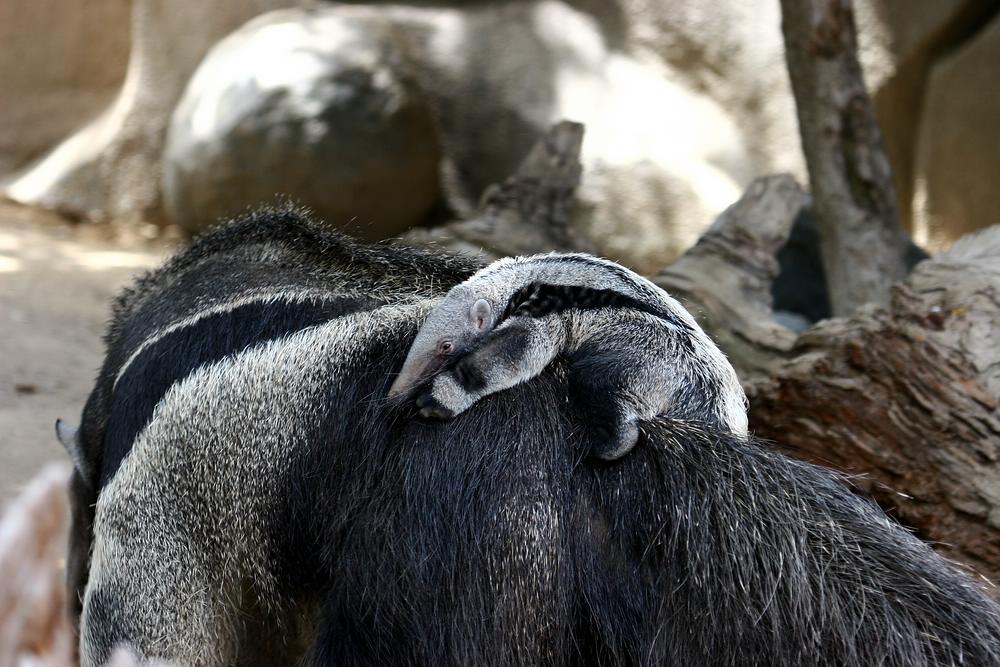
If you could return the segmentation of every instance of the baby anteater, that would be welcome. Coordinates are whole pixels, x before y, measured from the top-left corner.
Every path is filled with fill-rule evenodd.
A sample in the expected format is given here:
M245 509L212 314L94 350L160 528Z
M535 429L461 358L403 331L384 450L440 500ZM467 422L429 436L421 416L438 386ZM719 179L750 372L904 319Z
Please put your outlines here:
M567 358L576 399L587 419L592 454L611 460L626 454L638 442L638 422L658 415L705 422L745 437L747 431L746 398L733 367L682 305L657 286L619 264L588 255L554 253L496 261L449 291L426 318L390 391L390 398L414 395L422 416L446 419L456 416L484 397L519 384L539 375L558 355Z

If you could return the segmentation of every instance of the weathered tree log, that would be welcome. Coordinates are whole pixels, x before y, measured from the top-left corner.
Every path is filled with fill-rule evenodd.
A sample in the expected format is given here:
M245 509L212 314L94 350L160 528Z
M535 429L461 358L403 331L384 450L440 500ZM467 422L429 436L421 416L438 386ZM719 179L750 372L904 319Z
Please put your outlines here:
M685 304L728 355L744 381L767 374L775 364L788 354L796 335L773 320L771 305L771 285L778 273L777 253L787 240L794 220L807 201L807 196L790 175L777 175L757 179L751 183L743 197L721 214L696 245L658 275L654 281Z
M492 185L484 192L477 212L472 218L429 229L413 229L404 237L407 242L421 244L431 243L456 251L477 254L486 259L495 259L503 256L529 254L551 250L587 250L591 248L570 226L570 214L582 173L580 154L584 131L583 124L564 121L554 125L536 144L513 175L500 184Z
M907 275L904 261L908 240L899 222L896 193L886 152L857 56L857 41L851 0L782 0L782 27L786 48L786 59L798 113L799 127L813 194L831 303L835 315L847 315L865 303L888 303L890 286Z
M850 317L823 321L797 338L772 320L769 284L776 274L774 254L785 239L804 196L787 176L755 180L742 199L725 212L696 246L654 279L688 306L738 368L751 397L751 425L756 434L773 440L789 454L852 474L855 486L946 554L971 565L988 577L1000 581L1000 242L1000 226L961 241L948 253L920 264L908 279L894 286L888 306L867 305Z
M758 435L774 439L791 454L851 473L864 473L854 483L926 540L934 541L942 552L975 566L982 574L1000 582L1000 294L1000 228L994 227L959 242L950 252L919 265L909 279L895 286L888 307L866 306L850 318L825 321L806 332L794 343L794 356L778 365L768 378L750 384L752 427Z
M949 253L922 263L906 281L894 286L888 307L867 306L850 318L828 320L797 337L772 319L770 287L777 274L776 255L807 197L789 176L774 176L755 180L741 199L725 211L696 245L654 280L683 301L726 352L739 371L751 396L751 421L756 434L772 439L789 454L855 475L854 485L945 553L972 566L991 579L1000 580L1000 239L999 227L962 241Z

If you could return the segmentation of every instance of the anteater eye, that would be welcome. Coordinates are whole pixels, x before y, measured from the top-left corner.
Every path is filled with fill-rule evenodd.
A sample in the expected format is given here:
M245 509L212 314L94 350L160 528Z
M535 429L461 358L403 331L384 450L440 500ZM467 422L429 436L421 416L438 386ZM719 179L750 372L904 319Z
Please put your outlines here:
M443 355L447 355L452 353L454 349L454 345L452 341L446 341L438 342L438 353Z

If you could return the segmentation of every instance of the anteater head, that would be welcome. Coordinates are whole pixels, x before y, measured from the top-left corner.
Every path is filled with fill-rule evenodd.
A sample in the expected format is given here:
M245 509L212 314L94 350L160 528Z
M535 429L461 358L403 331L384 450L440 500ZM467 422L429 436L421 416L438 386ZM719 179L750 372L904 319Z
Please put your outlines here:
M388 394L390 399L404 395L420 386L444 368L451 359L464 355L495 326L498 309L486 299L465 284L454 287L429 314L417 334L401 369Z

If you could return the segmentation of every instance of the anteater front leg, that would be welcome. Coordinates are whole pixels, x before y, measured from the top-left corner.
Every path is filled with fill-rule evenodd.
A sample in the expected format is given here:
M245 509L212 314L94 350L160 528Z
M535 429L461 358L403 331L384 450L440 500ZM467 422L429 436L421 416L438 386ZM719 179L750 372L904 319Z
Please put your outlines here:
M487 336L483 343L433 380L428 391L417 398L417 405L422 416L449 419L463 412L481 398L514 386L539 375L561 350L565 343L565 327L557 315L543 318L512 317Z

